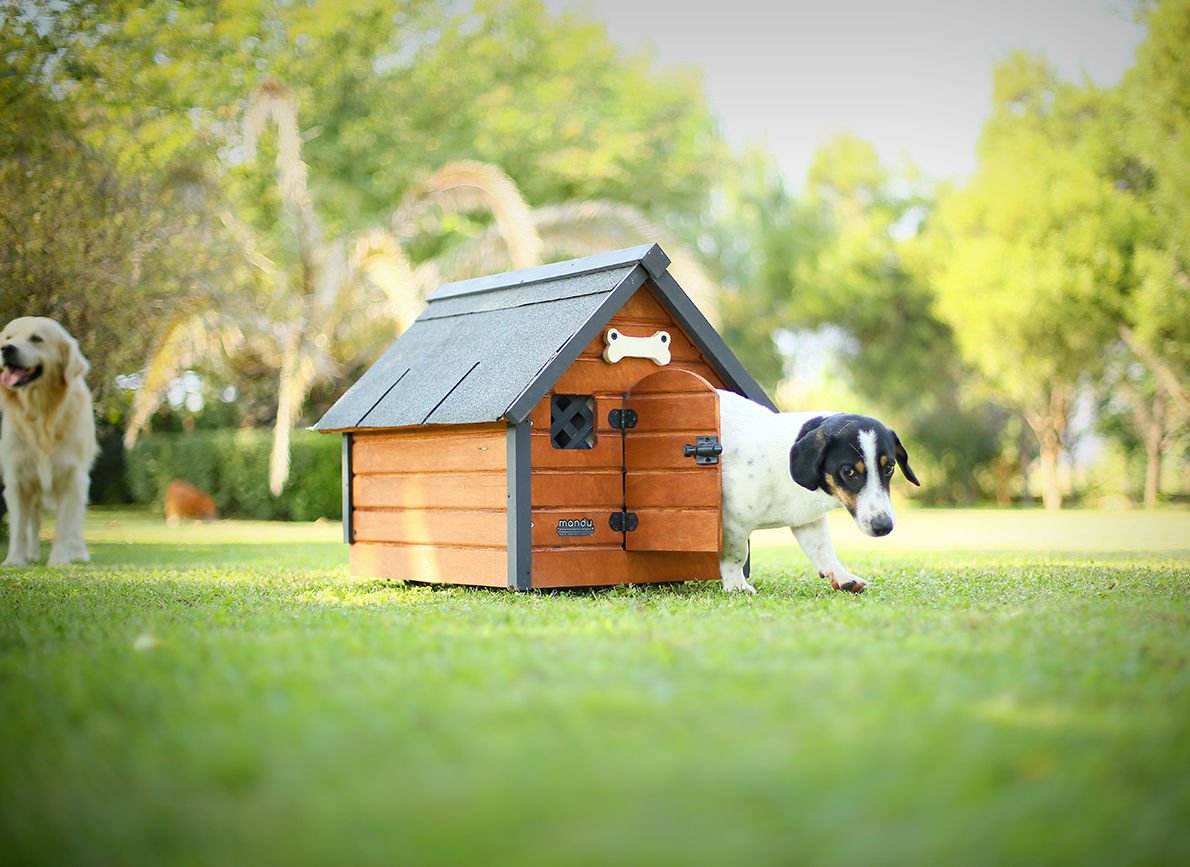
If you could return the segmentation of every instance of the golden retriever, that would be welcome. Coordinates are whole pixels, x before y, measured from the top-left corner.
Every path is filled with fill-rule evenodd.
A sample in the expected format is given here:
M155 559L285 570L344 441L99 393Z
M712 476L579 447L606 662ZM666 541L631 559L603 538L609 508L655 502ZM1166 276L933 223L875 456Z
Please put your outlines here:
M88 494L90 470L98 451L91 396L84 379L90 367L75 341L59 323L44 317L19 317L0 330L0 470L10 522L10 546L3 565L21 567L40 560L40 525L43 508L56 508L57 527L48 562L51 567L90 559L83 537L83 521Z

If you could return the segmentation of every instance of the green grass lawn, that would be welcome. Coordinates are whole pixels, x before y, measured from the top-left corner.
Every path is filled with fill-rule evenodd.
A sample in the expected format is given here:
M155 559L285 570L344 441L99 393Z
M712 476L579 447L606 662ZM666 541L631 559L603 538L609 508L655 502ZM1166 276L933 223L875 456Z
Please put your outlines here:
M831 592L783 535L762 534L754 547L755 597L725 596L711 584L548 595L421 587L348 578L338 526L224 522L171 529L145 514L93 510L87 521L95 564L65 569L0 570L0 862L28 865L653 864L1190 864L1190 513L909 512L888 540L863 540L842 514L834 532L846 565L872 582L863 596Z

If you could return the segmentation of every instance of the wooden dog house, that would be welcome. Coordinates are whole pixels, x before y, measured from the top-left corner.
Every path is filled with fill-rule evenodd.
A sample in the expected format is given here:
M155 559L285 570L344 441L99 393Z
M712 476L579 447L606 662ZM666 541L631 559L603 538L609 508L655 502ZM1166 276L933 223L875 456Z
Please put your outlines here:
M343 519L353 575L525 589L719 578L717 556L721 535L718 388L732 390L770 407L772 403L668 272L670 261L660 247L652 245L445 285L433 293L424 312L313 428L343 434Z

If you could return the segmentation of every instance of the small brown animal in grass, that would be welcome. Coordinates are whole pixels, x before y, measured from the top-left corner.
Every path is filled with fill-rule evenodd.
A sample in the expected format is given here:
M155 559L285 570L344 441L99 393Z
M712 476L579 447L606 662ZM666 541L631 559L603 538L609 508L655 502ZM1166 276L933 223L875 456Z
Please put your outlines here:
M183 480L175 479L170 482L166 490L164 507L167 523L171 526L177 526L182 520L214 520L218 518L218 511L214 500L199 488Z

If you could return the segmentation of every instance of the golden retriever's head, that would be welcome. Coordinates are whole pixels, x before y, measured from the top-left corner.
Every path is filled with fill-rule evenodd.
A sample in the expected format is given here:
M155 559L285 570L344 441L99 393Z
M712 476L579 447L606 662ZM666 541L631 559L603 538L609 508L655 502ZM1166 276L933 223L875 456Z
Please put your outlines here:
M45 317L23 317L12 321L0 331L0 386L14 393L46 384L59 388L84 378L90 367L80 351L77 342L63 327L53 320Z

